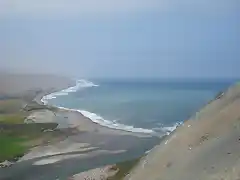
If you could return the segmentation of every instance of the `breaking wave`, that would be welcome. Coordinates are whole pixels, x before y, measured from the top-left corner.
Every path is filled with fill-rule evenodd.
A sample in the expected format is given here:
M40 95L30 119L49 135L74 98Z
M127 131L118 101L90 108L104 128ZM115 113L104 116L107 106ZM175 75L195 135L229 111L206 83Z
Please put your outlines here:
M114 129L122 130L131 132L142 133L153 134L154 132L153 130L149 129L138 128L131 126L117 123L115 120L115 122L113 121L107 120L98 115L94 113L89 112L84 110L78 110L82 115L90 119L94 122L103 126L108 127Z
M58 96L62 96L70 94L68 93L76 92L81 89L84 88L94 87L98 87L100 85L97 85L92 82L85 80L77 80L76 83L76 85L60 91L59 92L55 92L47 95L43 97L42 97L41 101L43 104L47 104L48 102L48 100L56 98Z
M74 111L76 111L80 113L84 116L88 118L95 123L96 123L109 128L131 132L139 133L154 134L159 134L160 133L156 133L155 129L150 129L138 128L130 125L126 125L119 123L116 121L107 120L102 117L101 116L91 112L85 110L71 109L64 107L60 107L58 108ZM47 104L48 100L56 98L59 96L64 96L82 89L84 88L97 87L100 85L97 85L92 82L85 80L77 80L75 86L65 89L61 91L52 93L42 97L41 101L45 104ZM160 131L157 132L161 132L161 136L164 135L169 134L177 128L180 124L181 123L177 123L172 126L168 127L155 128Z

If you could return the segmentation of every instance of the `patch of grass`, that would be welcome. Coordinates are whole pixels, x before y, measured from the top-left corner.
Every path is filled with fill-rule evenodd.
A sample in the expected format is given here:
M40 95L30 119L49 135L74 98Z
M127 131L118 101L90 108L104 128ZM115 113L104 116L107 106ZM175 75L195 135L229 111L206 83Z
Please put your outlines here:
M44 132L44 130L55 129L57 125L56 123L46 123L40 124L0 124L0 162L6 160L13 160L16 158L20 157L32 147L52 141L61 137L61 132L56 131L48 132Z
M55 107L48 107L43 105L39 105L34 102L30 102L30 106L26 106L27 107L26 111L22 110L24 104L25 105L25 101L20 98L15 98L9 99L5 98L5 99L0 100L0 162L6 160L14 160L19 157L23 156L28 150L29 148L52 141L57 140L65 137L58 131L54 131L46 132L46 130L53 130L57 127L58 123L40 123L24 124L24 120L29 114L27 111L45 109L55 110Z
M126 161L119 163L116 164L116 165L119 170L117 174L113 177L108 179L109 180L122 180L134 167L139 162L141 158L136 158L138 159L134 159L132 160Z
M26 118L24 114L23 113L20 113L16 114L0 114L0 123L15 124L20 124L24 123L25 118Z
M0 122L0 130L1 128L0 134L0 136L2 132L3 133L12 136L23 137L28 137L33 138L41 136L45 130L54 130L57 126L59 124L55 123L41 123L23 124L1 124Z
M0 162L4 161L5 160L10 160L23 155L27 150L27 147L23 146L22 143L26 141L26 138L17 137L5 135L1 134L0 137Z

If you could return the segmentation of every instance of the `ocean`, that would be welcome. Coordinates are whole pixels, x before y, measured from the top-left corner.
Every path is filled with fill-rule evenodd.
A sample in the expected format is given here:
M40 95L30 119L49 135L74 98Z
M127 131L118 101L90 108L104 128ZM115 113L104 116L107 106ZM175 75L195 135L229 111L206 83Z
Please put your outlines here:
M171 80L159 80L155 79L151 80L147 79L139 80L109 80L77 80L75 86L43 97L42 101L51 105L77 110L93 121L101 125L116 129L121 129L127 131L163 135L167 134L174 130L178 125L192 116L203 106L216 97L217 94L221 91L225 91L230 85L234 83L234 80Z

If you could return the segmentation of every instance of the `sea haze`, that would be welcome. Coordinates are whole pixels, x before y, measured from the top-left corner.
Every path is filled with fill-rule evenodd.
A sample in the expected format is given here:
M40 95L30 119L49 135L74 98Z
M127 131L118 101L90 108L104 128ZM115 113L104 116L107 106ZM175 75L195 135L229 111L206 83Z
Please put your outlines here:
M93 80L92 82L84 80L76 80L76 86L62 91L45 96L42 100L46 103L62 107L78 110L85 116L87 116L95 122L111 128L122 129L128 131L148 133L155 133L161 135L166 134L174 130L176 126L194 114L199 109L215 97L219 92L227 89L235 80L210 80L212 81L199 80L116 80Z

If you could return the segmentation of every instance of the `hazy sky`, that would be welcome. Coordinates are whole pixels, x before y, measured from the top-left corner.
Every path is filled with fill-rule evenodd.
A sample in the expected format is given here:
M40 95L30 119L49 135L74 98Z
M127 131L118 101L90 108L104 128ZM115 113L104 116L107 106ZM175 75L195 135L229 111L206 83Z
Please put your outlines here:
M17 71L56 73L75 76L94 77L240 77L240 0L234 0L0 0L0 69L11 69Z

